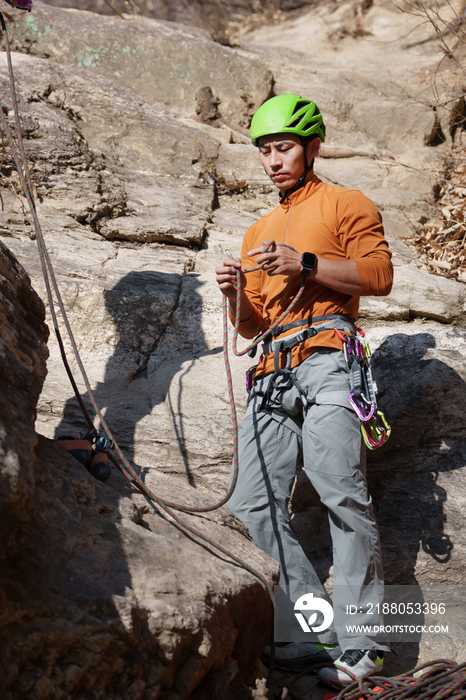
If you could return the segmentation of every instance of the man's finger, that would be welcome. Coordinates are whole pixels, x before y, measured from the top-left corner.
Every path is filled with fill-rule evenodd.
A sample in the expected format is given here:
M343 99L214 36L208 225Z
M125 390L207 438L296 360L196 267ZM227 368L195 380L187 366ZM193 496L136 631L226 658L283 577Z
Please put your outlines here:
M234 267L238 268L241 267L241 262L239 258L233 259L229 258L225 258L223 261L223 266L226 267Z
M268 253L264 253L266 254L263 254L263 258L257 258L257 263L263 265L268 265L274 263L277 259L276 255Z
M247 253L248 256L253 257L262 253L263 253L263 249L262 247L260 248L256 248L252 250Z

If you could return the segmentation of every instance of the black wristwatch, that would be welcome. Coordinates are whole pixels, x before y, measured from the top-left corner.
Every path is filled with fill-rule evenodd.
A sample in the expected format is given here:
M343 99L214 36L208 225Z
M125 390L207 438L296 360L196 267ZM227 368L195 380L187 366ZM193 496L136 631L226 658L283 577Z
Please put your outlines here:
M308 252L304 252L301 257L302 271L303 278L306 278L309 273L316 267L317 263L317 257L315 254Z

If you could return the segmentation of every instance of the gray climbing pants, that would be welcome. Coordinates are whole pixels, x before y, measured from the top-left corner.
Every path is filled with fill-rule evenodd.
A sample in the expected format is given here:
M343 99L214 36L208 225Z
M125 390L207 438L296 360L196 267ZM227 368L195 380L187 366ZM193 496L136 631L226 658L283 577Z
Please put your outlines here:
M347 625L384 625L376 605L383 606L383 573L380 540L365 477L365 448L361 437L359 420L349 406L312 403L316 396L333 392L348 396L349 384L345 360L342 351L322 347L292 371L299 384L299 388L283 379L283 385L276 379L267 401L268 409L264 405L264 396L273 375L268 375L257 381L250 394L246 413L239 432L239 474L236 488L227 505L249 530L256 544L280 563L280 591L290 603L289 610L285 612L295 633L290 639L280 638L275 641L316 641L329 644L339 642L342 649L389 649L380 633L348 631ZM333 548L333 600L334 622L330 628L316 634L304 634L296 620L293 609L294 604L305 592L329 600L316 573L291 528L287 506L298 465L301 460L306 473L328 511ZM348 618L348 605L356 606L357 613ZM309 404L303 411L301 391L305 394Z

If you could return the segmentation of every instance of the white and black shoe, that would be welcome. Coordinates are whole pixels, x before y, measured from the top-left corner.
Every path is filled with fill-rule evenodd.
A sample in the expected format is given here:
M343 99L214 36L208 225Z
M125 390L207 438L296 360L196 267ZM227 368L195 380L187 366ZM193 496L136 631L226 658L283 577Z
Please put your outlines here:
M318 673L319 680L337 689L348 685L354 681L379 673L383 667L383 651L377 650L348 650L341 655L336 661L334 661L332 666L321 669Z
M281 647L275 647L275 666L280 669L290 671L300 671L325 664L334 663L337 658L342 654L338 644L328 645L303 642L293 642ZM270 664L271 648L266 646L262 659L266 665Z

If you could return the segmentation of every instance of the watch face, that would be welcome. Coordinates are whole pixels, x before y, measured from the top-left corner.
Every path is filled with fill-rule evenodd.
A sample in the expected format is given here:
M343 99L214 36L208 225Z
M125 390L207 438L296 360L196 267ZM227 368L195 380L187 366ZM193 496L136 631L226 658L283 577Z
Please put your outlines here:
M301 260L303 267L309 270L311 270L315 267L317 262L317 258L315 254L307 252L305 252L302 256Z

